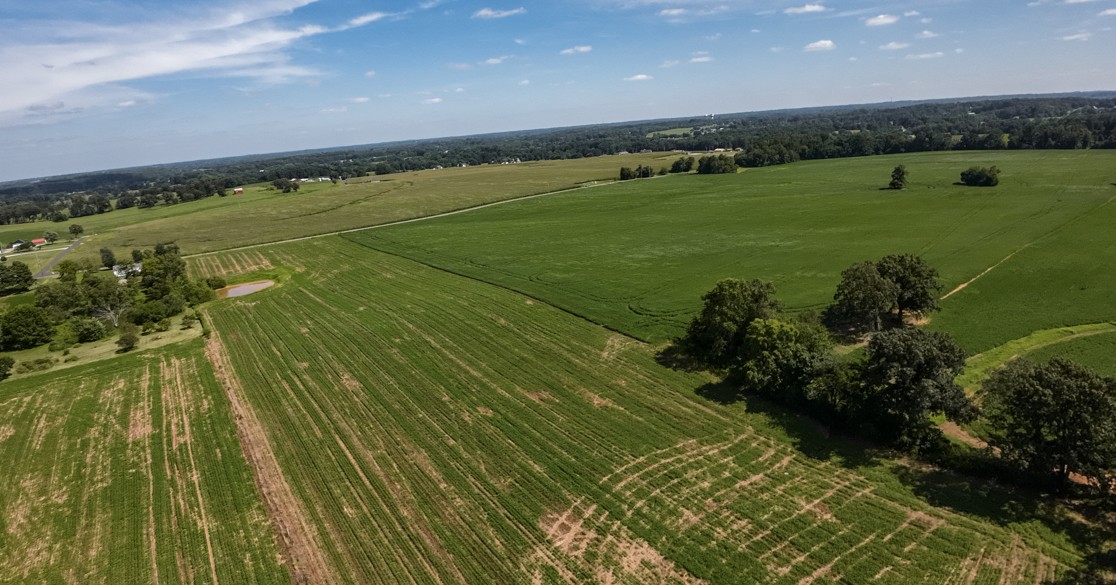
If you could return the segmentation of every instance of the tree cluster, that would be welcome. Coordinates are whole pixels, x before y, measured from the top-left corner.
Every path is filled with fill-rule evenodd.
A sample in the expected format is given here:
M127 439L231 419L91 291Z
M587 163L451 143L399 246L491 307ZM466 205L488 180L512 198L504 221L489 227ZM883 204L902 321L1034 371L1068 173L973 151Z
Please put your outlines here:
M30 289L34 282L33 275L29 267L25 263L18 261L0 263L0 296L5 296L25 292Z
M900 325L871 335L862 356L841 359L834 353L831 333L812 317L783 315L772 284L761 281L725 279L703 296L703 307L676 344L687 355L706 367L726 374L726 382L740 392L761 396L815 416L838 428L914 452L939 453L945 446L944 438L933 419L938 416L959 423L970 423L983 416L991 447L997 448L1006 462L1025 472L1024 481L1048 476L1064 487L1074 473L1086 477L1097 489L1110 489L1116 480L1116 381L1062 359L1039 365L1016 359L992 374L979 395L980 409L954 380L964 370L966 355L947 334ZM876 288L887 291L887 303L880 301L865 319L876 320L885 307L908 311L934 308L937 272L915 255L890 255L877 262L860 263L847 270L845 280L871 280Z
M959 422L970 422L977 412L962 389L952 381L964 366L965 355L947 335L915 329L894 329L875 335L869 342L865 359L853 364L838 361L832 351L833 343L827 330L810 317L790 317L780 313L781 304L774 296L774 288L768 282L722 280L705 297L701 313L694 318L680 344L687 354L706 365L728 373L728 379L744 390L828 419L841 427L916 451L935 447L942 437L930 418L939 414Z
M900 324L905 313L922 313L938 310L937 296L942 287L938 279L938 272L921 257L909 254L892 254L876 262L867 261L855 264L842 272L840 282L834 295L834 301L826 311L825 320L831 327L846 328L852 332L877 331L881 329L885 319L895 312Z
M697 170L698 174L726 174L735 173L737 169L736 163L733 157L726 154L721 154L717 155L709 155L701 157L698 161Z
M629 167L621 167L619 174L619 180L623 181L651 177L655 175L653 167L640 165L634 170Z
M962 172L960 176L961 183L968 186L987 187L995 186L999 184L999 177L1000 171L997 166L985 167L978 167L974 166Z
M693 170L695 163L694 157L690 156L685 156L679 158L673 162L668 172L674 174L683 173L687 173Z

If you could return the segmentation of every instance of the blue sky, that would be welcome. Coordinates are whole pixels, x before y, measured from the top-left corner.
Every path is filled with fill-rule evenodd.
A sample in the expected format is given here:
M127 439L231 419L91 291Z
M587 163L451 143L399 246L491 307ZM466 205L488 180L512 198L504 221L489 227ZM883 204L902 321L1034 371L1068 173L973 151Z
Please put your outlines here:
M996 94L1116 89L1116 0L877 0L587 0L527 1L417 0L409 2L354 0L48 0L0 0L0 69L6 78L0 101L0 180L225 156L498 131L806 106Z

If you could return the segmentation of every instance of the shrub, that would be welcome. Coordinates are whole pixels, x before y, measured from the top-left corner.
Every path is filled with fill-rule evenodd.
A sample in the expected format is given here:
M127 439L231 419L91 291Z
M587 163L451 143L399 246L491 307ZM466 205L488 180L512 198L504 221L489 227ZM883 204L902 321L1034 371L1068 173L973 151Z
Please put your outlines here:
M970 186L976 186L989 187L998 185L1000 171L997 166L985 167L976 167L974 166L961 173L961 183Z
M223 277L217 276L212 276L205 279L206 285L211 289L215 290L223 288L227 286L227 282Z
M129 323L125 323L121 328L120 336L116 342L121 352L126 352L135 348L139 342L139 329L136 325Z
M104 338L107 332L104 325L100 320L84 317L78 317L71 319L68 323L74 334L78 343L86 343L96 341Z
M7 379L11 375L11 371L15 363L14 359L9 356L0 356L0 380Z

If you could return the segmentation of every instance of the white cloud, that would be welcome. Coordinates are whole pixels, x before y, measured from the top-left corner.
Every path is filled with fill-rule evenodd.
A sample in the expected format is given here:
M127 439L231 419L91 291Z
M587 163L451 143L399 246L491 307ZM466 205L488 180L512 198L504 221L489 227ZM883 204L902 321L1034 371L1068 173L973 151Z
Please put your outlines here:
M576 46L559 51L561 55L568 55L581 54L588 53L592 51L592 46L585 45L581 46Z
M364 73L364 77L371 78L376 76L377 72L373 70L369 70Z
M624 78L624 81L648 81L653 79L653 77L649 75L645 74L639 74Z
M820 40L809 44L804 47L804 51L809 52L829 51L836 48L836 44L831 40L826 39L824 40Z
M707 55L701 55L692 58L688 61L691 63L705 63L714 62L714 57Z
M802 14L824 12L830 9L821 4L812 3L797 7L792 7L788 8L783 11L786 14Z
M1097 15L1101 16L1116 16L1116 8L1110 8L1112 9L1108 9L1104 10Z
M135 100L127 100L121 102L117 104L117 108L118 107L124 108L133 106L139 103Z
M882 50L899 50L904 49L910 46L910 44L901 42L892 41L879 47Z
M381 20L390 15L382 12L373 12L351 19L348 23L348 27L358 27Z
M489 58L483 61L482 64L487 65L498 65L503 63L508 60L511 56L501 56Z
M679 8L673 8L669 9L663 9L659 11L659 16L668 17L678 17L686 15L689 11L687 9Z
M905 59L914 60L922 60L940 58L944 56L943 52L937 51L939 52L935 52L916 54L908 54Z
M666 60L659 66L662 68L668 68L676 66L680 64L680 60Z
M935 38L939 36L939 34L928 30L924 30L916 35L916 38L921 39L930 39Z
M349 100L350 102L355 104L362 103L366 103L370 101L370 97L357 97Z
M428 105L439 104L444 101L442 98L437 97L433 98L423 99L420 103L424 105Z
M1087 41L1093 36L1092 33L1085 32L1075 34L1062 37L1061 38L1062 41Z
M26 37L33 40L21 43L10 36L0 49L0 67L11 86L0 94L0 125L31 116L38 120L78 111L109 107L141 97L141 92L122 85L139 80L188 72L220 77L242 77L266 83L281 83L297 78L313 78L317 71L292 64L286 50L299 40L373 22L371 15L360 16L337 28L306 24L294 27L278 20L317 0L279 0L231 5L232 0L225 0L225 5L205 8L144 9L141 21L126 21L111 25L54 24Z
M322 109L320 113L344 113L348 111L348 108L345 106L341 106L337 107L334 107Z
M882 14L866 20L866 26L881 26L894 24L899 20L899 16L884 14Z
M916 17L921 15L920 11L912 10L910 11L905 12L903 16L908 17Z
M498 19L518 15L526 14L526 9L522 7L509 10L495 10L487 7L477 11L473 14L473 18L482 19Z
M529 80L523 79L525 80L521 80L518 84L520 86L527 86L531 84L530 80Z

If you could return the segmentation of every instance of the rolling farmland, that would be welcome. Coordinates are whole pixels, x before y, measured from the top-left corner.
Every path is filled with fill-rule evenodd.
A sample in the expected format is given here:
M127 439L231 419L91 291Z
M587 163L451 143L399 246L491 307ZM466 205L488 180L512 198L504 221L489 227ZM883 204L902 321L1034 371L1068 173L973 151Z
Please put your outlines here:
M430 221L347 234L354 241L458 273L518 290L639 338L657 343L680 333L713 282L726 277L770 279L791 309L819 309L830 301L841 270L855 262L901 252L919 253L940 270L948 292L995 265L1000 265L947 300L932 326L952 333L969 351L982 351L1037 330L1116 319L1116 306L1106 300L1116 282L1108 267L1116 261L1116 248L1107 229L1116 217L1116 189L1105 171L1116 165L1116 153L1108 151L1051 152L941 153L819 161L749 170L734 176L671 176L558 195ZM992 190L953 186L960 170L978 162L1004 168L1002 184ZM910 188L901 192L881 191L892 165L905 163L911 176ZM1034 304L1040 298L1060 298L1060 303Z
M228 406L197 341L46 376L36 376L8 383L0 392L0 463L6 471L0 477L0 581L27 583L194 583L257 584L290 582L285 569L279 565L273 533L240 450Z
M271 264L292 270L291 280L250 297L220 301L205 310L215 331L206 349L230 397L237 424L296 578L354 583L578 582L765 583L865 582L892 583L1038 583L1081 559L1068 537L1028 515L1013 517L1003 511L1030 506L986 486L952 478L948 489L971 494L954 508L929 506L927 500L942 501L936 474L863 456L861 448L846 449L810 425L753 403L725 405L703 398L718 391L708 378L658 366L652 348L521 294L379 253L337 237L255 250Z

